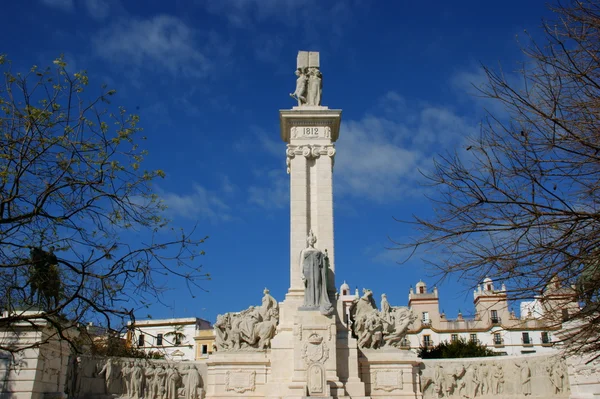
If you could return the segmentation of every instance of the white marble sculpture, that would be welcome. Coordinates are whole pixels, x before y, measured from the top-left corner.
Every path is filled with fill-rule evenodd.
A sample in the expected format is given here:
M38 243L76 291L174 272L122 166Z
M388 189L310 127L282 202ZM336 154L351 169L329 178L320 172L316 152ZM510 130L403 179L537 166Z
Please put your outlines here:
M298 56L297 68L295 72L297 77L295 91L289 95L293 98L298 101L298 107L307 106L321 106L322 84L322 75L319 69L319 52L313 52L299 51Z
M499 357L464 360L458 359L448 362L449 359L440 360L436 359L426 360L421 378L423 398L465 398L469 399L480 398L500 398L504 397L517 398L565 398L569 396L567 376L563 374L566 362L558 356L549 357L545 356L533 357L529 356L518 359Z
M308 69L308 73L307 105L314 106L321 106L322 75L318 68L313 67Z
M279 311L277 301L270 295L269 290L265 288L261 306L257 307L252 306L245 310L240 312L232 312L217 316L217 320L214 325L215 333L215 347L217 351L252 350L263 350L269 348L271 339L275 336L277 326L279 319Z
M201 376L197 369L195 365L189 366L181 373L185 375L185 399L201 399L203 395L201 391L202 386L202 382Z
M355 301L350 309L351 317L353 321L353 331L357 338L359 348L377 349L384 347L401 347L409 326L414 321L416 317L410 309L406 307L390 307L385 294L382 295L382 312L378 311L373 298L372 291L367 289L363 289L363 296Z
M117 385L120 372L119 373L118 367L115 363L112 358L108 358L106 362L103 367L99 373L99 375L104 375L105 379L105 383L106 393L109 394L115 393L115 386Z
M307 89L308 77L302 69L297 69L295 73L297 77L296 84L296 88L294 92L289 95L294 98L298 101L298 106L305 105L307 101L306 97Z

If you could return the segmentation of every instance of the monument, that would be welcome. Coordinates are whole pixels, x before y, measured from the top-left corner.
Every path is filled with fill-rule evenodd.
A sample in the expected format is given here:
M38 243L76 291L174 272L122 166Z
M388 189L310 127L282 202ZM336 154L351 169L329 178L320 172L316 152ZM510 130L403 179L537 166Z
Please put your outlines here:
M318 52L299 51L297 59L295 91L289 95L298 102L292 109L280 111L281 138L286 144L286 165L290 180L290 281L285 300L278 304L266 291L262 306L219 316L215 326L217 352L207 360L206 398L248 397L297 399L308 397L344 398L391 397L420 397L417 374L420 361L413 352L399 349L409 324L413 318L408 308L391 308L387 302L382 312L378 311L368 293L352 307L355 329L349 329L343 320L343 304L337 300L335 286L336 265L335 260L333 202L333 170L341 119L341 110L330 109L321 103L323 79ZM359 360L359 347L363 355Z
M289 95L298 102L292 109L280 111L281 138L286 144L286 165L290 180L290 281L284 301L278 303L266 287L260 304L241 311L219 315L214 325L215 352L205 359L188 362L140 359L114 359L72 356L59 374L65 374L65 392L69 398L194 399L232 399L236 398L303 399L308 397L345 399L388 398L489 398L503 397L526 398L569 398L570 378L576 382L576 399L590 397L592 381L596 381L597 363L572 364L573 373L569 375L564 358L557 356L527 356L498 358L422 360L412 351L406 337L410 327L414 329L416 316L408 307L391 305L383 293L379 310L370 289L363 289L362 296L349 296L347 283L342 286L340 299L335 288L336 265L335 260L332 176L342 112L321 105L323 79L318 52L299 51L297 61L295 91ZM37 391L21 381L19 385L32 392L17 397L38 399L55 388L49 387ZM5 365L3 369L8 382L19 381L19 375ZM45 368L34 361L36 370Z

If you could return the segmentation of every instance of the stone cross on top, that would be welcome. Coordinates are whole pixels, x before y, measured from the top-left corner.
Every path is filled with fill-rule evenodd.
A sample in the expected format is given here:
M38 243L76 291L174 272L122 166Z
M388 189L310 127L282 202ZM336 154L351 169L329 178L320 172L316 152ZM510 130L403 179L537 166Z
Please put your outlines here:
M306 106L321 106L322 80L322 75L320 71L319 52L299 51L297 58L297 68L295 73L297 77L296 86L294 93L290 93L290 96L296 99L299 107Z

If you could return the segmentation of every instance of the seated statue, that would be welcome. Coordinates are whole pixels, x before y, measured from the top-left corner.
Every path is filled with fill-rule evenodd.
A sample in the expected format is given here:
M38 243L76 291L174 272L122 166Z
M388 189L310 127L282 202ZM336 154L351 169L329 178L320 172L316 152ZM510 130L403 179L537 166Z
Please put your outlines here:
M220 351L247 350L259 350L269 348L271 340L276 333L276 329L279 319L279 310L277 301L269 294L269 290L265 288L264 295L261 306L257 307L251 306L247 309L240 312L232 312L217 316L217 320L214 325L215 333L215 350Z
M406 336L409 325L414 321L416 317L408 307L390 307L386 296L382 294L382 311L378 310L375 304L372 291L368 289L363 289L363 294L361 298L355 299L350 308L350 314L352 322L352 330L357 339L359 348L376 349L386 347L399 347Z

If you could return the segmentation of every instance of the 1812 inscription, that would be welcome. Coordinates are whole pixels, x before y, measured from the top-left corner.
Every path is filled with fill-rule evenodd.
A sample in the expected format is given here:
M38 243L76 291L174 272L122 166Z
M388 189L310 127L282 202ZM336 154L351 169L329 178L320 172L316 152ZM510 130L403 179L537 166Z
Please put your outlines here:
M331 139L331 128L328 126L296 126L291 128L292 138L296 139L298 138L302 139L303 138L324 138Z

